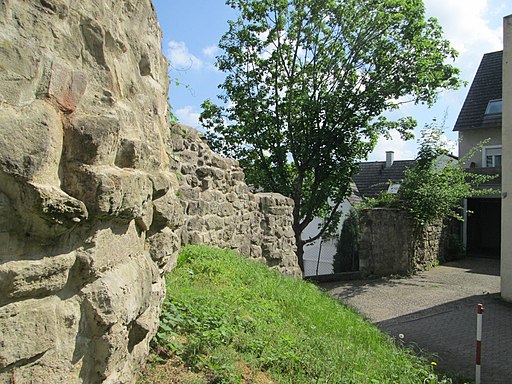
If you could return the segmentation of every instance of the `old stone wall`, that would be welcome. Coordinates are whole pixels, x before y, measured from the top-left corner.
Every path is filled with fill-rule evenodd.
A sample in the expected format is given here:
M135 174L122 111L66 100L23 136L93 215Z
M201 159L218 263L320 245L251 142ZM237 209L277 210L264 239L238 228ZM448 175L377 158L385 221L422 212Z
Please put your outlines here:
M168 157L165 150L167 95L167 62L160 50L161 38L155 13L149 0L31 1L0 1L0 243L0 381L21 383L130 382L147 353L149 341L157 329L160 305L165 289L162 276L175 255L179 242L175 234L164 255L157 261L150 240L161 215L167 218L170 229L181 226L180 216L172 216L159 209L161 200L174 201L177 182L174 174L168 172Z
M406 212L396 209L377 208L361 211L360 218L359 263L361 272L368 276L387 276L395 274L404 275L427 269L434 265L445 256L447 239L446 228L442 223L420 227L415 222Z
M130 383L147 356L149 342L158 328L160 308L165 292L164 273L173 267L181 243L203 242L233 248L253 257L264 259L284 272L296 275L298 269L293 257L294 243L289 231L290 201L277 195L253 196L243 182L243 175L236 163L213 154L200 141L187 140L174 151L167 119L167 62L161 51L161 32L150 0L34 0L18 1L0 0L0 383ZM187 162L186 155L198 161ZM191 173L180 162L186 162Z
M236 160L223 158L209 148L204 137L195 129L182 125L172 127L173 157L178 179L180 183L177 194L182 204L185 215L185 224L181 233L182 244L195 244L199 243L233 249L248 257L262 261L286 274L297 276L301 275L295 256L295 241L292 222L293 201L281 195L272 193L252 193L249 187L244 181L244 173Z

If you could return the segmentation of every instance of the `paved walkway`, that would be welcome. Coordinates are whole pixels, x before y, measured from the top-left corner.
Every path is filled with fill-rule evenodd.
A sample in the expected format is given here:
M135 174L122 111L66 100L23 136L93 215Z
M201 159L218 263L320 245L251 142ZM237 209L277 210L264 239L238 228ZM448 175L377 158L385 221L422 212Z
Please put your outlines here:
M410 278L328 283L321 284L330 294L356 309L381 329L397 339L435 355L439 369L451 372L458 372L469 378L474 378L475 365L476 305L481 302L484 306L482 346L482 384L512 384L512 304L501 301L499 294L499 261L490 259L466 258L462 260L445 264Z

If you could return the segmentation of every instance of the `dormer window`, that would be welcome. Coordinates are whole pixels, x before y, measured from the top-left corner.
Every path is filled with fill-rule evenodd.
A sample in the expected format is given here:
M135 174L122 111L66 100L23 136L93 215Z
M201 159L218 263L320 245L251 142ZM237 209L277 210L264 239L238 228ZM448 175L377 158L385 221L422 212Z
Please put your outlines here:
M485 115L499 114L502 113L502 99L497 99L493 100L490 100L488 103L485 113Z

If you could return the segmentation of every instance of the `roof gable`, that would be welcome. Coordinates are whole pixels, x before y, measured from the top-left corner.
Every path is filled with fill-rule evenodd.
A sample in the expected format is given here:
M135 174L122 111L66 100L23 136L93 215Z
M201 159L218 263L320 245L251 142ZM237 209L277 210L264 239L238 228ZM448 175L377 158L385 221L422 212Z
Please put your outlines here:
M485 115L486 108L490 100L502 99L502 67L503 51L496 51L498 52L487 53L483 57L454 127L454 131L484 128L501 128L501 113L489 115Z

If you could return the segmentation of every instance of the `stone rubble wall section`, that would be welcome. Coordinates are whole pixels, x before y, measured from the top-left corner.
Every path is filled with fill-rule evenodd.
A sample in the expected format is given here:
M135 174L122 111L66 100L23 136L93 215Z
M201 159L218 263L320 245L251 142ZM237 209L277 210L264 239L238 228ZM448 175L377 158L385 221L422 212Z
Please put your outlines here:
M182 207L175 195L178 184L175 174L168 172L169 163L165 143L168 134L167 118L167 62L161 51L161 33L150 0L95 0L83 1L61 0L28 0L24 1L0 1L0 245L0 382L33 383L125 383L134 381L134 375L146 358L150 340L157 330L165 286L163 275L175 262L180 239L175 230L183 224L183 216L174 212Z
M244 180L244 173L236 160L224 158L210 150L203 135L193 128L183 125L172 126L172 146L174 150L171 156L174 160L180 186L176 195L180 198L185 214L185 224L181 233L182 244L207 244L223 248L231 248L248 257L259 260L287 275L302 276L295 257L295 240L292 225L293 201L279 194L273 193L252 193Z
M165 291L164 273L173 267L183 238L227 246L274 263L281 270L293 274L298 270L292 256L294 246L292 237L273 226L291 220L280 216L289 214L289 201L276 195L262 197L251 195L235 162L207 154L221 164L204 164L213 171L225 173L197 176L201 186L188 189L178 180L167 118L168 65L161 51L161 33L151 0L36 0L16 1L0 0L0 245L0 382L31 383L132 383L149 351L149 342L156 332ZM218 218L211 221L202 217L201 209L208 202L210 209L203 212ZM178 195L190 193L190 203ZM189 156L198 156L190 147Z
M359 263L361 272L367 276L377 276L406 275L430 268L445 256L447 239L445 231L446 227L441 223L420 227L415 222L406 212L396 209L377 208L362 211L360 217Z

